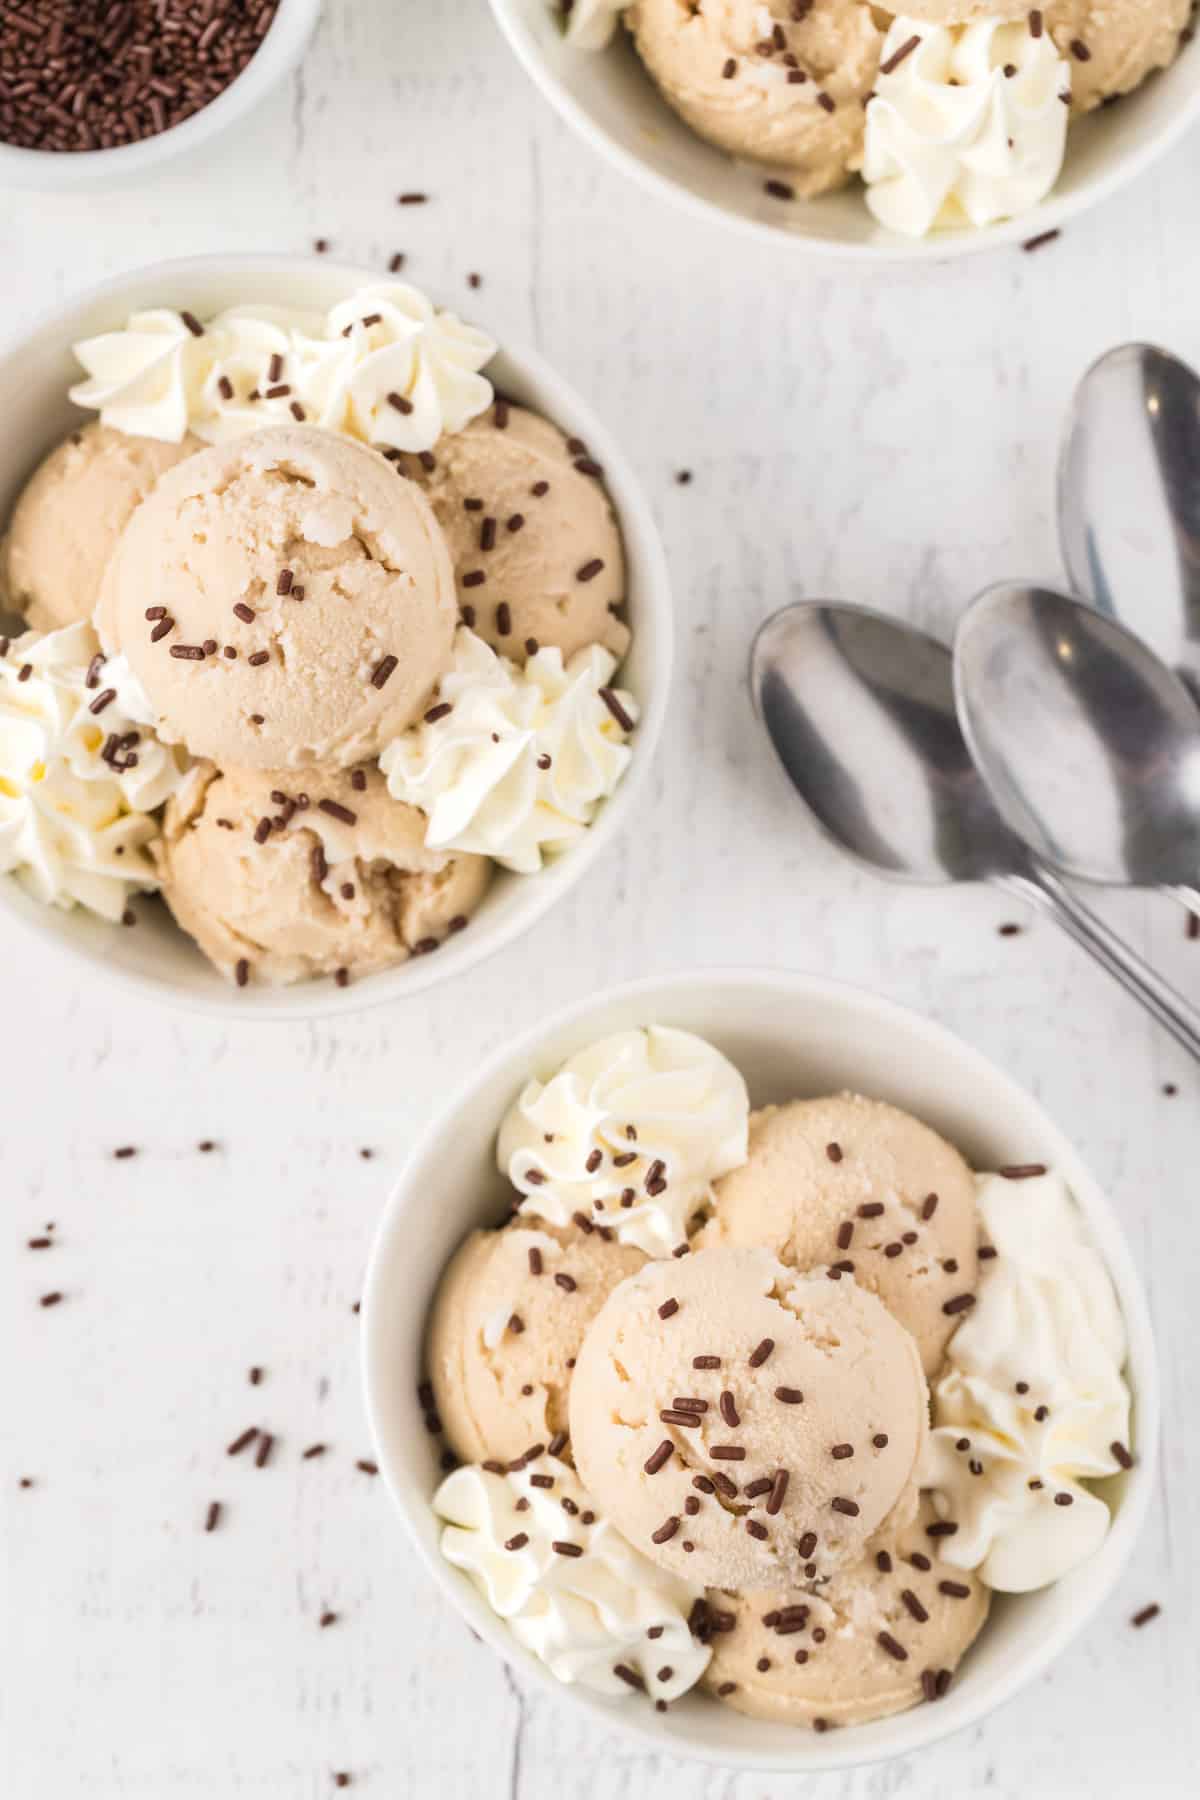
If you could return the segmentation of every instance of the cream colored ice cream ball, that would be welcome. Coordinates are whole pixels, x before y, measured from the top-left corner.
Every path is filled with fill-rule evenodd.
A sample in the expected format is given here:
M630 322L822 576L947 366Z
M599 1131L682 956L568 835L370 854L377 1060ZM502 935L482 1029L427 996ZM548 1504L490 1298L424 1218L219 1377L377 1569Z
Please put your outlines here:
M724 1248L650 1263L614 1291L586 1333L570 1395L570 1429L576 1464L585 1485L639 1551L682 1576L731 1589L793 1584L821 1577L857 1559L880 1526L911 1514L916 1502L914 1471L927 1429L927 1392L914 1342L875 1298L849 1280L787 1270L766 1250Z
M625 567L619 524L584 443L568 439L555 425L531 411L502 402L459 432L442 438L427 458L401 457L403 471L423 486L451 550L461 611L476 632L497 651L519 662L526 658L528 642L560 648L565 662L580 649L598 642L621 658L628 646L630 631L619 614L625 599Z
M1181 36L1193 15L1193 0L1054 0L1045 10L1045 22L1059 50L1070 64L1073 111L1088 112L1109 98L1133 91L1155 70L1169 66L1178 54Z
M705 1245L764 1245L788 1267L803 1270L840 1262L857 1283L877 1295L917 1342L927 1376L937 1373L950 1338L970 1303L977 1281L977 1232L974 1176L959 1152L923 1122L889 1104L849 1093L765 1108L751 1117L747 1161L717 1183L717 1210L699 1240Z
M200 448L199 440L189 435L179 444L130 435L93 422L70 433L40 464L18 498L0 554L0 588L9 607L26 615L34 629L47 632L92 618L108 558L134 511L165 472Z
M320 429L298 426L273 428L206 449L170 471L131 519L108 562L98 614L101 638L124 653L161 721L160 734L221 765L277 770L319 764L340 768L375 755L419 715L450 658L456 615L452 569L444 539L425 497L372 449Z
M429 952L466 925L482 898L492 872L488 858L425 848L423 815L391 797L378 770L336 771L306 770L302 776L199 764L166 810L159 856L163 895L177 921L226 977L284 983L346 971L346 979L365 975Z
M668 102L700 136L731 153L777 167L797 193L808 197L842 185L862 164L865 103L874 85L884 33L871 8L857 0L814 0L810 6L790 0L707 0L699 7L686 0L635 0L624 16L641 57Z
M834 1575L817 1593L794 1589L710 1595L711 1612L734 1618L734 1626L711 1634L712 1655L704 1685L732 1708L756 1718L807 1727L850 1725L886 1717L941 1695L987 1618L991 1593L976 1576L938 1562L937 1541L927 1535L937 1516L929 1500L923 1497L917 1518L897 1533L882 1536L860 1561Z
M426 1361L439 1416L451 1447L466 1461L515 1460L537 1442L546 1443L568 1428L568 1397L574 1367L587 1327L614 1288L644 1264L642 1251L609 1241L600 1231L519 1221L497 1231L477 1230L463 1244L445 1271L431 1314Z

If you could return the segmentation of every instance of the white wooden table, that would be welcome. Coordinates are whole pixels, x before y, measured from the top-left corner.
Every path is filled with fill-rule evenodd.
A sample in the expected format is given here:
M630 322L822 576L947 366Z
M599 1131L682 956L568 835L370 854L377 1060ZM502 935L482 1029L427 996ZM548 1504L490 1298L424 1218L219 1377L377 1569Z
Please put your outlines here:
M654 500L675 572L681 647L673 713L648 804L589 887L472 983L334 1025L234 1028L113 999L23 941L5 946L0 1038L5 1100L0 1149L5 1585L0 1590L3 1800L324 1797L344 1769L364 1796L438 1795L440 1800L760 1800L764 1797L1180 1795L1200 1764L1197 1541L1200 1533L1200 1364L1195 1347L1197 1071L1049 925L999 938L1012 904L984 890L930 893L887 888L835 858L800 817L750 718L743 669L754 623L787 598L828 593L882 604L943 630L977 586L1012 573L1057 574L1052 501L1056 433L1076 375L1112 342L1148 336L1200 360L1199 137L1052 247L879 279L773 256L643 198L561 128L512 62L481 0L332 0L305 68L246 133L191 167L98 199L5 194L0 214L6 328L111 271L169 256L229 249L302 251L321 235L345 258L380 267L400 248L415 282L552 359L622 434ZM818 967L924 1008L1014 1071L1075 1137L1122 1210L1160 1325L1166 1389L1161 1498L1128 1576L1090 1637L991 1723L918 1759L810 1782L743 1778L639 1754L580 1726L569 1707L526 1692L438 1600L410 1556L381 1484L354 1467L369 1451L359 1394L354 1303L375 1218L412 1129L473 1060L539 1011L637 973L730 960ZM1122 895L1103 910L1198 999L1200 956L1172 906ZM266 1469L223 1452L252 1423L277 1434ZM1126 1621L1152 1599L1164 1615L1140 1633ZM397 209L404 188L430 191L427 208ZM54 1251L23 1248L52 1219ZM210 1499L225 1507L217 1532L201 1529Z

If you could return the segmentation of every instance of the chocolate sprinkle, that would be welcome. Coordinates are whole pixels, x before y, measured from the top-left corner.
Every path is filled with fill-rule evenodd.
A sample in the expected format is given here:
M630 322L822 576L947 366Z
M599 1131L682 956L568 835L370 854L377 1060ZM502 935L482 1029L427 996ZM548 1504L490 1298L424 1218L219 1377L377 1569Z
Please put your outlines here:
M398 659L395 655L389 654L384 657L375 668L370 678L372 686L379 690L383 688L398 665Z
M670 1458L673 1451L673 1446L670 1440L663 1440L643 1465L645 1473L651 1476L659 1472Z
M976 1295L969 1293L964 1293L955 1297L943 1304L942 1313L948 1316L954 1316L968 1310L976 1304Z
M918 48L922 40L919 35L914 34L897 49L888 60L879 65L879 73L883 75L890 75L903 63L910 54Z
M878 1634L877 1641L886 1652L897 1661L906 1661L909 1654L890 1632L884 1631Z
M660 1305L657 1310L660 1318L664 1320L674 1315L679 1309L679 1304L677 1300L673 1298L669 1298Z
M652 1534L651 1541L656 1545L664 1544L674 1537L679 1528L680 1520L677 1516L671 1515Z
M949 1597L960 1599L969 1598L971 1591L969 1585L948 1579L939 1581L938 1588L939 1592Z
M748 1360L750 1368L757 1368L763 1365L769 1357L774 1347L774 1340L766 1338L759 1343L749 1356Z
M781 1386L774 1389L774 1397L782 1403L787 1404L799 1404L803 1402L803 1392L796 1388Z
M1141 1628L1159 1616L1162 1610L1159 1603L1150 1603L1139 1610L1131 1619L1131 1624L1136 1628Z
M830 1503L832 1509L846 1516L858 1516L860 1511L858 1504L852 1500L841 1496L835 1496Z

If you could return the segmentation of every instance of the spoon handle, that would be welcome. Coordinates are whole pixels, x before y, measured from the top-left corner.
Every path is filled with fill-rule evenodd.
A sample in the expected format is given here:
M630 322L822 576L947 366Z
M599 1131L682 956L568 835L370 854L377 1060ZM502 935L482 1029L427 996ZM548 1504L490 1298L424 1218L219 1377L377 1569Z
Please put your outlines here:
M1200 916L1200 889L1189 886L1176 885L1165 890L1168 894L1179 902L1193 915Z
M1081 946L1154 1016L1195 1059L1200 1062L1200 1014L1141 957L1118 936L1046 867L1038 865L1032 874L1005 878L999 883L1041 907Z

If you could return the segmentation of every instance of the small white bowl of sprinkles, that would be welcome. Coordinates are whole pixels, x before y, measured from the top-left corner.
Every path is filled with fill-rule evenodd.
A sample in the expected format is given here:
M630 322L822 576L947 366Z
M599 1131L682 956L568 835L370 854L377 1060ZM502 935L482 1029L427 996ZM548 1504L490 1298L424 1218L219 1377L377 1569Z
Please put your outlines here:
M76 4L74 0L26 0L5 8L0 25L0 183L44 189L73 189L136 177L168 159L189 153L255 110L302 58L320 12L320 0L209 0L202 7L191 0L132 0L119 7Z
M382 1474L422 1562L467 1625L538 1690L648 1749L754 1773L812 1774L910 1754L980 1720L1040 1676L1100 1611L1131 1553L1154 1489L1160 1386L1146 1301L1114 1210L1065 1136L1015 1081L939 1026L870 993L803 973L732 968L656 977L591 997L503 1048L469 1078L415 1144L382 1218L367 1272L363 1325L364 1390Z
M491 0L498 22L527 73L573 128L645 189L758 238L811 254L885 265L965 255L1000 245L1037 244L1147 168L1200 117L1200 47L1193 39L1193 0L1055 0L1039 9L1022 0L901 0L886 9L855 0L701 0Z
M616 444L559 378L532 355L505 349L404 283L310 259L240 257L169 264L125 275L53 312L0 358L10 428L0 458L0 907L6 920L103 973L165 1000L242 1017L315 1017L409 995L460 973L531 928L617 836L638 798L666 712L673 621L665 561L647 505Z

